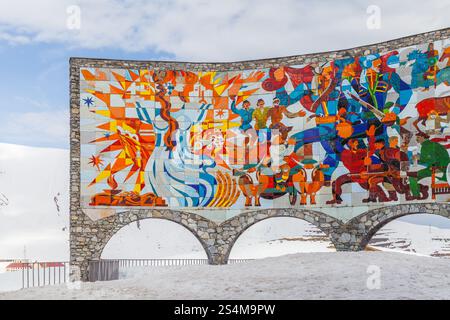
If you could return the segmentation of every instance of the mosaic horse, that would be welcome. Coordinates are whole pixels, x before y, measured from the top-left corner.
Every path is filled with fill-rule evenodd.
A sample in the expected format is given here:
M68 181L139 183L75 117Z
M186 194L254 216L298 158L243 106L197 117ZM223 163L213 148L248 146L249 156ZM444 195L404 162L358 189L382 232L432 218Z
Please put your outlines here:
M414 127L418 130L418 135L428 138L430 136L421 130L418 125L419 123L425 126L427 121L431 115L437 116L441 117L442 115L447 117L445 121L448 123L450 119L450 96L444 96L446 97L432 98L428 98L421 101L417 103L416 108L419 116L413 123Z

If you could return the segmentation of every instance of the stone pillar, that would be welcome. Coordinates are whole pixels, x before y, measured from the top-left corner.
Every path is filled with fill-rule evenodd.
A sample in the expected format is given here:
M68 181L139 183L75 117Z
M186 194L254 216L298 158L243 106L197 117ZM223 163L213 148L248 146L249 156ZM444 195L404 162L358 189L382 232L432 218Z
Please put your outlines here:
M228 257L220 253L214 253L216 254L211 254L209 261L209 264L212 265L223 265L228 263Z
M360 230L356 227L350 224L345 224L334 228L330 234L330 238L336 249L336 251L360 251L365 249L361 246L362 240L361 234Z
M88 271L89 261L101 259L100 258L104 247L108 241L111 235L111 231L105 229L101 221L94 222L83 213L81 209L71 211L70 242L70 275L75 280L88 281Z
M95 253L88 251L83 251L83 248L91 243L91 239L84 237L79 237L76 235L71 235L71 244L70 251L71 249L70 260L70 276L73 281L88 281L89 271L89 261L96 260L100 259L100 253Z
M340 252L345 251L360 251L364 250L357 241L353 242L339 242L334 244L336 251Z

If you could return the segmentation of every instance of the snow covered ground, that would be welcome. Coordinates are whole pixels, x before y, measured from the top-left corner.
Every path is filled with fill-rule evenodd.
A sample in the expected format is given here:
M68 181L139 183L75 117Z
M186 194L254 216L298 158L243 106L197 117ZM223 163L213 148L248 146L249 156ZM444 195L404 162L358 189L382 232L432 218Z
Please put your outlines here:
M129 270L128 279L106 282L84 283L78 288L69 288L65 285L60 286L28 289L7 293L0 293L0 299L389 299L450 299L450 265L446 259L423 257L384 252L330 252L328 253L304 253L274 258L269 258L231 265L215 266L206 265L164 268L159 267ZM379 290L377 285L379 278Z
M0 292L6 292L18 290L22 288L22 274L19 270L19 272L8 272L0 273Z

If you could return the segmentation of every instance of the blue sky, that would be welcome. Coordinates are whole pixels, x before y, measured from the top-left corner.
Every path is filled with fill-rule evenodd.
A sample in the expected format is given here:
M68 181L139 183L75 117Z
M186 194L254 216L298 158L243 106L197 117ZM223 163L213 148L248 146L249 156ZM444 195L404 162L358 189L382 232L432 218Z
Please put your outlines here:
M352 47L447 27L450 13L450 0L414 1L316 1L236 1L174 0L170 1L114 0L17 0L13 2L2 0L0 4L0 99L0 142L59 148L68 148L69 117L68 106L69 97L68 64L70 56L150 60L230 61L307 53ZM380 29L367 28L367 21L371 14L366 11L370 5L376 5L380 10ZM79 7L80 29L67 26L78 16L74 13L72 5Z
M5 46L0 49L0 73L3 79L0 88L0 95L5 98L0 104L0 117L5 126L1 130L0 142L47 147L68 148L69 105L69 57L74 56L137 59L156 59L163 56L159 54L129 53L122 50L107 49L69 49L59 44L44 44L35 43L21 46Z

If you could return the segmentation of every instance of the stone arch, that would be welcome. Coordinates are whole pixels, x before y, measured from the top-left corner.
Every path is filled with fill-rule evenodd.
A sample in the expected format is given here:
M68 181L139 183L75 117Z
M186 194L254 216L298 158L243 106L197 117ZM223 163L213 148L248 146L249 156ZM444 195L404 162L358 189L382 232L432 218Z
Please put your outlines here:
M352 236L354 236L356 240L353 246L352 250L363 250L370 241L374 234L388 223L400 217L413 214L432 214L450 218L450 203L418 203L414 204L402 204L373 209L366 212L348 221L346 225L352 226L354 231Z
M80 268L80 276L83 281L88 280L88 266L89 260L99 260L104 249L109 240L123 227L131 223L139 220L155 218L168 220L183 226L187 229L198 239L205 250L210 264L214 264L217 260L215 247L216 243L216 223L194 213L165 209L141 209L139 210L130 210L123 212L95 221L92 220L85 215L82 217L84 227L76 227L71 232L71 261L72 265Z
M210 247L207 242L208 238L201 236L204 232L208 233L204 229L208 226L210 221L198 215L187 213L181 211L165 210L158 210L158 212L144 212L140 214L134 214L130 211L117 215L118 219L113 219L121 222L113 221L113 227L107 231L101 242L101 246L99 248L99 259L101 256L103 251L110 240L115 235L124 227L134 222L150 219L159 219L173 222L187 229L200 243L204 249L209 262L211 263L213 259L211 255Z
M227 263L232 249L238 238L249 228L257 223L270 218L279 217L286 217L297 218L308 222L319 228L323 232L330 238L331 242L335 245L333 234L334 234L333 229L342 225L342 222L330 216L318 211L303 209L267 209L245 212L230 219L224 222L218 226L218 233L221 238L218 242L218 250L223 259L221 263Z

